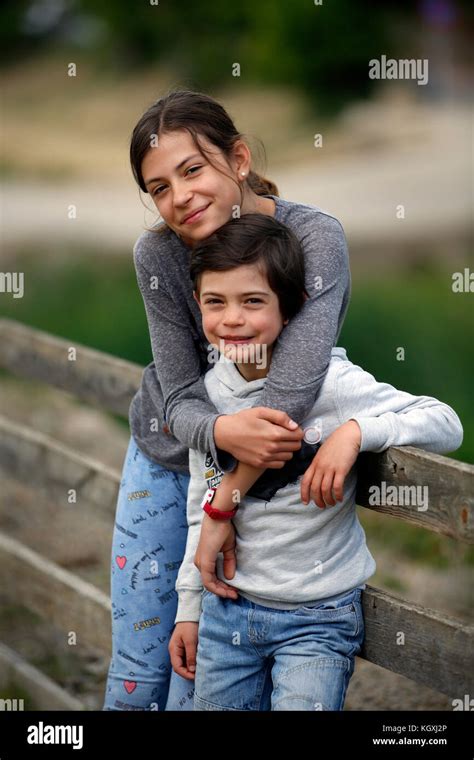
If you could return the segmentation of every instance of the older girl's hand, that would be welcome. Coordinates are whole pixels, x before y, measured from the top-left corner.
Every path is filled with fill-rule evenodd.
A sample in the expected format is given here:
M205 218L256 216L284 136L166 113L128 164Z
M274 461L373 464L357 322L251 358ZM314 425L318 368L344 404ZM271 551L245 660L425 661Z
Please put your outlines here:
M301 448L301 442L304 434L301 428L284 412L264 407L254 407L229 415L222 415L217 418L214 427L214 437L217 446L233 455L237 460L253 467L262 469L271 468L280 469L293 457L293 453Z

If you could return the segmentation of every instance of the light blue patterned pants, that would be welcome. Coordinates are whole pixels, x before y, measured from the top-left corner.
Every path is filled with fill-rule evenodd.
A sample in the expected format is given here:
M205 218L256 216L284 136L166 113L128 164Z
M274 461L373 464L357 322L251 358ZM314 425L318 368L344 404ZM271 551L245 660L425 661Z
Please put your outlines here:
M174 626L177 604L175 584L179 568L184 556L187 534L186 505L189 475L170 471L148 458L141 452L132 436L126 454L118 500L112 548L111 587L112 615L112 655L106 688L104 710L193 710L194 683L172 673L168 645Z

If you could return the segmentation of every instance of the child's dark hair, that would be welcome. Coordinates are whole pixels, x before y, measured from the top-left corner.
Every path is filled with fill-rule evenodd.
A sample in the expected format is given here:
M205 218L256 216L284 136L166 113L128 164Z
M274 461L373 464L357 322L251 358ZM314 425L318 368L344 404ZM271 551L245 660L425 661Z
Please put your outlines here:
M305 288L304 257L300 244L292 230L271 216L260 213L248 213L239 218L231 219L193 249L191 256L190 273L195 292L199 293L201 276L206 271L228 271L243 265L259 264L267 278L270 287L278 297L281 312L284 319L291 319L299 310L303 304L307 295Z
M188 90L174 90L152 104L141 117L133 130L130 147L130 161L133 174L141 190L147 192L142 173L142 163L151 146L153 137L158 138L163 134L182 129L189 132L198 150L214 168L222 173L221 169L210 160L208 151L200 144L199 135L204 136L211 143L222 151L226 159L230 158L235 143L239 140L244 140L244 135L238 132L231 118L222 105L208 95ZM258 195L272 194L279 196L278 187L271 181L251 170L247 179L250 188ZM239 188L243 201L243 191L242 184L234 180Z

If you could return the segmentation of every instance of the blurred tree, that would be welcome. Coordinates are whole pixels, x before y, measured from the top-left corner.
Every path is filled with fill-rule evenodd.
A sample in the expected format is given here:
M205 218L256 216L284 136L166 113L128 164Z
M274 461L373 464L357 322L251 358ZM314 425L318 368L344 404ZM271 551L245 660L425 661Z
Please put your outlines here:
M383 53L389 57L417 55L410 29L417 28L420 35L426 19L434 16L442 24L448 10L449 23L461 23L472 14L470 0L388 0L377 4L364 0L322 0L321 6L313 0L241 0L237 3L225 3L215 0L134 0L4 0L0 13L0 54L4 62L35 53L46 46L78 47L87 50L102 67L122 71L156 62L163 63L176 72L176 80L198 89L221 86L233 78L232 64L241 64L241 82L287 84L299 88L318 110L334 111L351 99L366 95L375 84L367 75L369 60ZM401 26L405 30L402 51L397 31Z

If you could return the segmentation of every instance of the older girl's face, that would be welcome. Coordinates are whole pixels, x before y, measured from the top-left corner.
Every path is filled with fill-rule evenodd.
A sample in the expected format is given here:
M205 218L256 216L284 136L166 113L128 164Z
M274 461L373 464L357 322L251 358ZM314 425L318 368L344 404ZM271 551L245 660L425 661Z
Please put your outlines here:
M235 208L242 203L239 185L248 175L250 163L250 154L245 144L240 144L229 166L220 150L200 135L200 141L206 150L210 152L210 158L222 171L217 170L199 153L190 134L185 129L162 135L158 139L158 146L150 148L142 163L142 173L146 187L165 223L180 236L184 243L192 247L210 235L230 219ZM240 173L245 171L245 177Z

